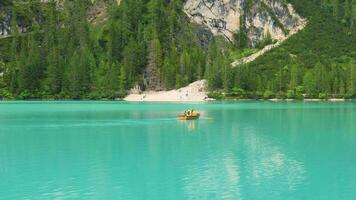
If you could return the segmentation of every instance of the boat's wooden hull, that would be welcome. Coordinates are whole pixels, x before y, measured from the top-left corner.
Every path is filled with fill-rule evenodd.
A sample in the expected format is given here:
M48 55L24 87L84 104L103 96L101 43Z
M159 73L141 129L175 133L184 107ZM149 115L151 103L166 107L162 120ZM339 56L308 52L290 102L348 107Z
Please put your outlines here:
M200 114L199 113L189 116L183 116L185 115L178 116L178 120L194 120L199 118L200 116Z

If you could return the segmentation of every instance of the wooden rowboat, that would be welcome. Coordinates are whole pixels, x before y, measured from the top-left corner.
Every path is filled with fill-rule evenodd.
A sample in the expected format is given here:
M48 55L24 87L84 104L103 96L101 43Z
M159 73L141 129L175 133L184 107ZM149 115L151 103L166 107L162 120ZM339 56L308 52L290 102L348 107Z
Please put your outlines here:
M194 113L190 115L182 115L178 116L178 120L194 120L199 118L200 117L200 113Z

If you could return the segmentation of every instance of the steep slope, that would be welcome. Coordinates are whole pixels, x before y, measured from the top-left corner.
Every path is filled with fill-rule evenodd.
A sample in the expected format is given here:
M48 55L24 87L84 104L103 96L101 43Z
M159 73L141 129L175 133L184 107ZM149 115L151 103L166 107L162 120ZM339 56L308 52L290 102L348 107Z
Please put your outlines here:
M356 44L356 27L354 22L356 21L356 0L339 1L297 0L289 0L303 17L308 19L308 24L304 30L282 43L279 47L267 52L246 65L243 65L235 69L236 76L235 86L236 90L245 91L245 96L248 92L251 96L263 96L294 97L302 98L302 95L314 98L339 97L355 97L356 91Z
M46 4L50 2L49 0L36 0L31 3L25 2L14 2L8 1L0 2L0 39L8 37L11 35L11 21L14 7L16 7L18 11L16 17L18 18L17 23L18 28L20 33L31 31L31 26L35 23L42 23L44 16L39 10ZM87 11L87 15L88 21L94 24L100 23L104 23L108 18L108 7L111 3L110 4L111 0L93 0L89 5ZM64 10L64 0L54 0L59 10ZM116 0L117 4L120 5L120 0Z
M235 36L240 31L245 32L242 34L247 34L248 42L249 46L255 46L265 38L270 36L274 40L283 40L288 36L289 32L296 32L305 22L294 10L291 4L288 4L281 0L216 0L212 1L200 0L187 0L184 6L184 12L188 15L192 22L205 26L216 35L221 35L227 40L232 42L236 39Z
M144 88L155 90L164 89L171 89L184 86L203 77L206 66L207 50L210 43L213 39L209 33L199 27L191 25L182 11L182 1L149 0L125 1L103 0L99 1L83 0L73 1L69 0L56 2L50 1L33 0L27 2L17 1L9 4L8 14L11 18L10 22L6 22L7 36L9 32L13 37L0 40L0 57L2 78L0 82L0 97L13 98L114 98L124 95L128 89L137 84ZM27 30L21 30L23 20ZM12 34L18 32L13 27L19 28L19 32L25 34Z
M283 44L284 40L285 41L295 34L296 34L303 29L304 29L307 24L306 20L302 20L304 21L292 30L285 37L281 39L277 42L276 43L267 45L260 50L253 54L242 58L234 61L235 62L231 63L232 67L236 67L243 64L247 64L254 61L265 54L266 53L273 49L278 47Z
M5 10L1 10L0 13L0 38L3 38L8 36L10 32L10 16Z
M11 33L11 27L12 11L13 5L10 3L6 4L0 4L0 39L3 38L9 37ZM25 14L18 17L22 19L20 19L17 25L20 32L25 32L27 31L29 27L28 20L27 16L29 15L28 8L24 8L21 12Z

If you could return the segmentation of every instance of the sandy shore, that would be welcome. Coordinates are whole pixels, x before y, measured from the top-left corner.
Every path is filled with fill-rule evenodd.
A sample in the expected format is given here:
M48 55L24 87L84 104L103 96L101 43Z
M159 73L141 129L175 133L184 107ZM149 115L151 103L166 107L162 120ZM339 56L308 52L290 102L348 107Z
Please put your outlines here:
M161 101L168 102L201 102L209 100L207 95L206 88L207 83L206 80L202 80L192 83L185 87L175 90L165 91L161 91L157 92L153 91L142 92L141 94L131 94L124 98L125 101L138 101L157 102Z

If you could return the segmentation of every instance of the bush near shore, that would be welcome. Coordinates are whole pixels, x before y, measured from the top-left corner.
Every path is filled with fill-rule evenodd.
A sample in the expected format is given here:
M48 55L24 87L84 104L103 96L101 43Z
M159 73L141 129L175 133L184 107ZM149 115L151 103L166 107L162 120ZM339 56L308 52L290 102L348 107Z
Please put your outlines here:
M330 94L324 93L314 94L310 94L304 93L304 91L303 90L295 91L279 92L275 93L269 90L263 91L246 91L240 88L235 88L231 91L229 92L221 91L223 90L217 91L213 91L208 93L208 97L211 98L218 100L227 99L261 99L265 100L270 99L282 99L280 100L287 99L299 100L310 99L318 99L322 100L335 99L356 99L356 95L346 94L343 95L339 94Z

